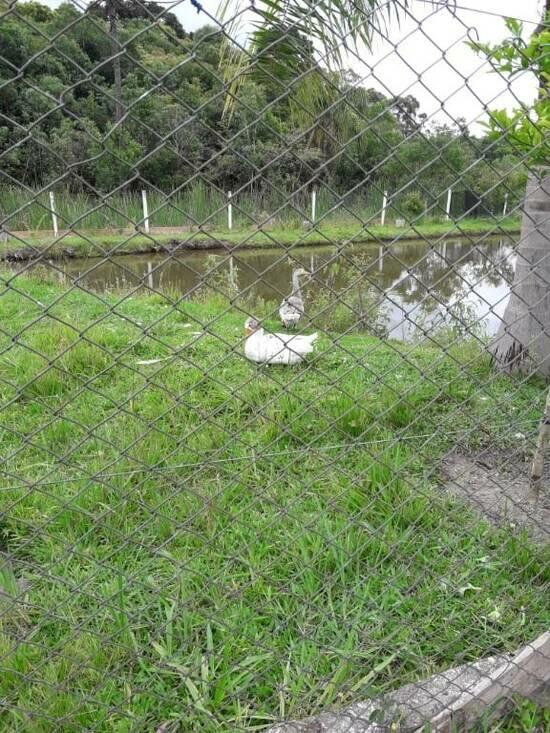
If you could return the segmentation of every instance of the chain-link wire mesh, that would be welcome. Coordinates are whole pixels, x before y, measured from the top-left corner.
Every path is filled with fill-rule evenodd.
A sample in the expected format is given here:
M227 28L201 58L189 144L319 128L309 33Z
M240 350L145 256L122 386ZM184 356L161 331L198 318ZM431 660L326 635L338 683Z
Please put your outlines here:
M546 177L548 117L546 30L541 8L524 8L524 19L453 3L256 0L252 5L108 0L54 4L0 0L0 443L2 482L0 528L0 729L8 731L324 731L441 730L544 731L550 727L545 701L550 677L548 531L550 514L544 459L550 411L545 405L550 348L550 178Z

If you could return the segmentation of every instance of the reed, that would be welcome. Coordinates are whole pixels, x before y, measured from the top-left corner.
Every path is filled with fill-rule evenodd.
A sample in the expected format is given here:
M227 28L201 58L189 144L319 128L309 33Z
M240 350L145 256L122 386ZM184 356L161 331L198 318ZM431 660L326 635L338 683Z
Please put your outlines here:
M54 188L56 211L61 229L76 230L110 229L115 230L140 227L143 220L141 190L130 190L103 196ZM147 191L150 225L156 227L208 227L222 229L227 227L227 195L215 188L199 181L172 194L151 190ZM262 190L242 192L232 197L234 229L267 228L294 229L303 227L312 217L311 190L302 190L292 193L267 188ZM380 218L383 184L340 197L325 184L317 186L316 223L335 224L349 222L373 224ZM10 231L47 231L53 229L48 191L31 190L3 185L0 189L0 226ZM389 200L385 222L392 223L399 218L415 218L407 214L403 193ZM427 203L428 211L414 219L416 224L441 217L441 211L433 200Z

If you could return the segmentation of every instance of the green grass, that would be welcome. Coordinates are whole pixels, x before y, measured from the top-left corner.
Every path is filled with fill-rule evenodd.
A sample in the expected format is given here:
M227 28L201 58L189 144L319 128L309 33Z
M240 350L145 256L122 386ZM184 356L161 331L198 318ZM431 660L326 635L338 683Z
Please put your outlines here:
M171 720L174 732L255 730L279 718L306 716L325 706L340 706L496 650L511 650L548 627L548 550L534 547L524 535L497 529L438 490L439 459L455 444L474 450L487 443L511 455L517 446L509 428L532 435L546 395L539 381L517 382L491 373L487 359L472 342L451 349L390 343L361 335L323 335L313 360L296 368L258 368L242 358L240 343L244 315L212 296L198 301L63 291L52 282L17 276L0 294L0 454L4 456L0 542L13 559L0 576L5 593L0 596L0 729L11 733L156 731ZM29 583L21 602L14 601L21 578ZM174 358L147 366L136 363L175 354Z
M500 720L490 723L480 724L474 733L548 733L550 730L550 709L538 706L526 700L518 699L511 712Z
M403 227L372 225L364 228L357 222L323 223L311 230L269 228L231 231L223 230L205 232L155 233L150 235L125 233L101 234L91 232L84 234L67 234L56 240L50 235L29 235L22 240L13 237L0 245L0 254L14 251L28 246L53 256L62 253L65 248L72 248L77 255L87 257L154 251L159 247L178 244L181 248L256 247L266 248L283 246L340 244L346 242L391 241L398 239L436 238L446 236L451 237L512 233L519 232L519 219L511 216L497 224L494 220L469 218L456 223L443 221L423 223L413 228L409 226Z

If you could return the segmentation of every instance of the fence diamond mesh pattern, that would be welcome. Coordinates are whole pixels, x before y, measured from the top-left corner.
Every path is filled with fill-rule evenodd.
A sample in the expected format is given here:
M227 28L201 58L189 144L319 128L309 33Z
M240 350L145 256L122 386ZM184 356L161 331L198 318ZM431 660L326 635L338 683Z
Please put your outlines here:
M547 44L545 8L497 10L450 3L255 0L252 4L110 0L49 4L0 0L0 671L0 730L29 732L346 731L434 730L549 731L548 484L544 455L550 416L546 379L550 371L550 305Z

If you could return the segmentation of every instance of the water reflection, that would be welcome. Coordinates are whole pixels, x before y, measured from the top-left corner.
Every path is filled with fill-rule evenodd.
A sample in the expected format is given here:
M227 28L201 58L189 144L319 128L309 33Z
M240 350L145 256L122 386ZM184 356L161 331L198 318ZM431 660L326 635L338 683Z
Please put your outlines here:
M66 279L78 278L81 286L101 290L143 285L156 290L193 295L206 279L225 279L231 288L252 298L278 302L289 291L292 268L299 264L315 273L305 292L310 306L325 302L327 311L337 298L347 304L350 318L357 318L359 308L366 321L382 323L392 338L410 339L419 328L424 329L437 322L454 322L461 319L482 322L488 335L495 332L505 307L514 266L514 242L510 239L492 239L476 244L460 238L431 245L424 242L403 242L385 245L352 245L293 249L291 254L278 250L250 250L227 254L195 251L169 256L161 254L113 257L107 262L99 260L70 260L63 265Z

